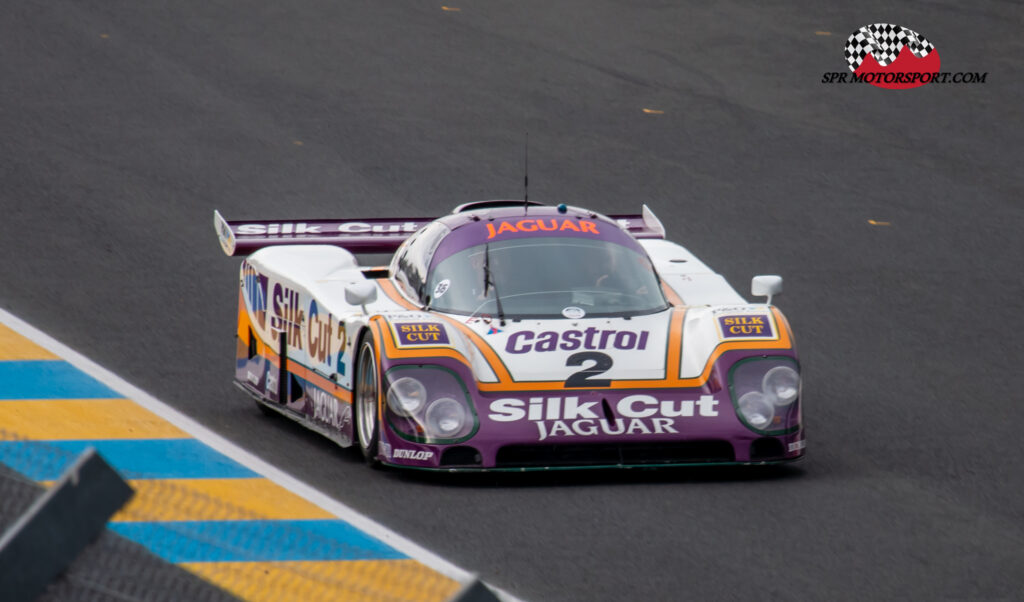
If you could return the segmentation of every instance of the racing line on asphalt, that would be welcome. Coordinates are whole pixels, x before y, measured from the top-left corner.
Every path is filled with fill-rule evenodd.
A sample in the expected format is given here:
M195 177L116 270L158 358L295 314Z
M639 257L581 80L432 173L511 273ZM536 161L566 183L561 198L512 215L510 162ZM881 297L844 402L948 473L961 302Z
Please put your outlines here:
M448 599L471 575L238 447L7 312L0 310L0 460L39 483L53 482L75 457L91 445L126 479L137 493L112 519L107 528L146 547L152 552L246 600L297 599L388 599L438 601Z

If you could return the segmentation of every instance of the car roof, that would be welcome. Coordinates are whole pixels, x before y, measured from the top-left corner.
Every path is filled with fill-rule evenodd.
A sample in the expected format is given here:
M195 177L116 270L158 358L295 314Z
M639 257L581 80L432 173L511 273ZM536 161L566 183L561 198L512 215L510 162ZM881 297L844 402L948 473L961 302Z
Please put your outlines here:
M615 221L605 216L586 209L564 205L553 206L532 203L525 205L523 201L489 201L470 204L464 209L438 219L449 231L437 248L431 260L431 266L459 251L486 243L520 238L567 237L583 238L620 244L634 249L641 254L646 254L641 246Z
M544 205L531 201L527 205L522 201L502 201L485 201L461 205L451 214L442 217L437 219L452 231L482 221L507 220L511 218L556 218L573 217L579 219L591 219L606 222L618 228L617 224L609 218L596 212L578 207L566 205Z

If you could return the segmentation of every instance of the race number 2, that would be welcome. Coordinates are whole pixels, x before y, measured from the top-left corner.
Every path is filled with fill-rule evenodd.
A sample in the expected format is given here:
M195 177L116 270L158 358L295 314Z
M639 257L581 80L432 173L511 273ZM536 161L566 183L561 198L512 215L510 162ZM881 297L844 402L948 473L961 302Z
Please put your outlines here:
M587 351L573 354L566 360L566 366L582 366L587 362L594 362L581 370L570 375L563 384L567 388L580 387L584 388L601 387L608 387L611 383L611 379L595 379L594 377L607 371L614 365L611 357L604 353Z

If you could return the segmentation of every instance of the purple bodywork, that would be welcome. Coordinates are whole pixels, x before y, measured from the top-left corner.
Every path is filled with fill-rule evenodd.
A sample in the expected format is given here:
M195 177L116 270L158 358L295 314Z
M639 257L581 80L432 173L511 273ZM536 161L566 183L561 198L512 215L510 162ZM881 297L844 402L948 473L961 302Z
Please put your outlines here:
M435 357L390 357L379 343L382 400L395 379L412 375L432 392L466 402L473 413L471 422L447 439L428 438L417 417L399 415L383 400L381 410L379 460L385 464L435 470L528 470L532 469L770 463L790 461L803 457L805 444L799 395L792 403L778 407L767 424L757 429L740 413L738 399L758 390L770 369L783 365L800 372L795 349L758 348L758 340L774 339L778 334L757 315L732 314L714 319L722 340L753 341L742 349L730 349L715 358L708 377L700 387L688 388L642 387L545 388L533 391L484 392L467 364L442 353ZM615 216L611 219L582 210L519 206L439 218L230 222L235 255L278 244L336 244L354 252L394 251L406 238L430 222L439 221L449 232L435 249L431 265L463 249L492 240L545 235L592 237L644 251L634 238L659 237L639 215ZM235 382L260 402L301 416L308 425L346 446L357 440L351 404L335 404L331 382L304 371L281 374L276 363L256 353L239 339ZM392 326L398 346L450 346L450 332L435 321L404 322ZM338 357L339 373L346 369Z
M443 445L416 442L389 423L382 441L381 458L385 463L446 470L483 469L516 470L563 468L689 465L704 464L767 463L793 460L803 456L804 442L799 399L790 407L779 428L765 434L753 431L737 416L727 383L730 367L752 355L747 351L728 351L718 359L708 382L702 387L690 389L573 389L507 393L484 393L472 386L472 376L464 364L444 357L430 362L456 373L465 381L479 425L465 441ZM794 352L773 350L770 356L797 363ZM509 399L504 414L494 411L496 401ZM387 360L387 371L413 362Z

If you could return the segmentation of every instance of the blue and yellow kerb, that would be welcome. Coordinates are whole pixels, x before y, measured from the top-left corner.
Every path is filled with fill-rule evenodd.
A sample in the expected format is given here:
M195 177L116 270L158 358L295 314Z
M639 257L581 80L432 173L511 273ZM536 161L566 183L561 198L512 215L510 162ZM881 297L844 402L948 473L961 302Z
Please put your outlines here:
M91 445L128 480L136 495L110 522L109 529L145 546L157 555L246 600L446 600L458 590L459 584L217 451L54 354L0 323L0 461L41 484L53 482L76 456Z

